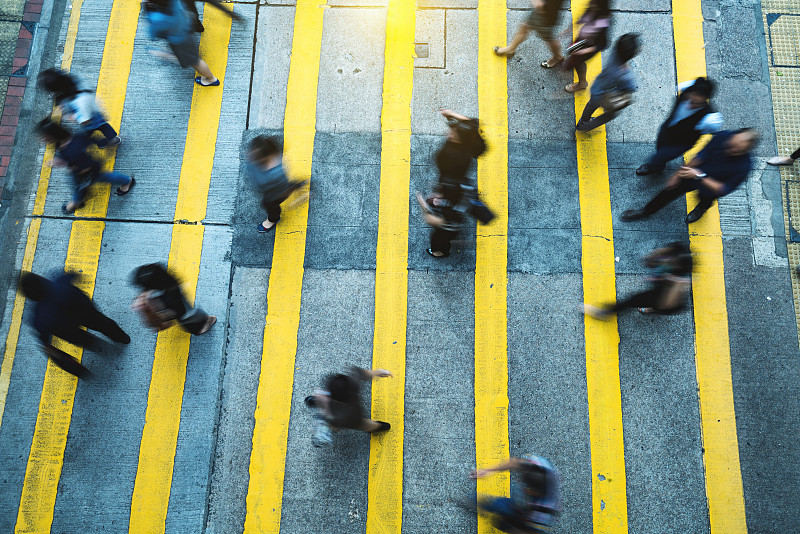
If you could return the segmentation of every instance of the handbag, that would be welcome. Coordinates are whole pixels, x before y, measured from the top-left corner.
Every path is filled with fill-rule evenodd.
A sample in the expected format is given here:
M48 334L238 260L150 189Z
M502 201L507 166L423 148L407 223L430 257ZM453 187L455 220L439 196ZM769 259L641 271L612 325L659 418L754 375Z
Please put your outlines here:
M573 44L566 48L564 55L568 57L575 52L584 48L588 47L589 43L588 39L581 39L573 43Z
M488 224L495 218L495 214L477 197L470 199L470 214L483 224Z
M604 94L601 100L600 106L607 112L614 112L619 111L629 106L633 103L633 92L623 91L609 91Z

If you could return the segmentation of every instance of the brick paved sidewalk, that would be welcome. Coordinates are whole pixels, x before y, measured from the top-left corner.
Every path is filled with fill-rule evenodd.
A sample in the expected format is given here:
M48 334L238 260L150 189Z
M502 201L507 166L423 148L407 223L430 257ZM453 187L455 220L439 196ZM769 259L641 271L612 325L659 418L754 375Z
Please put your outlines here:
M3 112L0 116L0 197L5 184L16 134L28 73L28 63L33 39L42 9L42 0L3 0L0 10L0 108Z

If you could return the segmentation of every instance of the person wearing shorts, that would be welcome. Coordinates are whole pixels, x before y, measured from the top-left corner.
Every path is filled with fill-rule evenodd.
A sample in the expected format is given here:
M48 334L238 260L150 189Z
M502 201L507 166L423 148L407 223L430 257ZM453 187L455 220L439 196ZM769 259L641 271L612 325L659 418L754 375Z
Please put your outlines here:
M144 0L144 6L151 37L155 39L164 39L182 68L193 66L200 75L195 78L195 82L202 86L219 86L220 82L211 71L207 63L200 57L199 48L199 42L196 35L192 30L191 22L183 8L180 0Z
M535 31L548 46L551 52L551 57L547 60L540 63L543 68L553 68L563 60L560 43L554 34L554 29L558 21L558 16L563 0L531 0L532 8L527 18L518 28L511 42L506 47L495 47L494 50L497 55L509 57L513 56L518 46L527 39L530 31Z

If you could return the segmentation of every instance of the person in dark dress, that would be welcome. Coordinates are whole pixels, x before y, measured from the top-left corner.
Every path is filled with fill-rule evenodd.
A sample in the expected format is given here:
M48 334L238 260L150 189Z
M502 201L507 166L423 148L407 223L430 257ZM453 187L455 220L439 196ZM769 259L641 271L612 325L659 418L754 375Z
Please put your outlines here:
M722 131L716 134L704 149L685 166L680 169L668 180L664 189L659 193L642 209L637 210L633 209L624 211L621 217L622 221L632 221L649 217L680 196L690 191L699 190L700 200L697 205L685 218L688 225L700 219L716 199L730 193L745 181L753 165L751 153L758 141L758 135L751 127L733 131Z
M133 308L143 316L147 325L158 331L169 328L175 321L186 331L194 335L200 335L206 333L215 323L217 318L190 304L181 290L179 282L162 264L154 263L138 267L134 273L134 284L140 287L143 291L134 301Z
M569 71L574 69L579 81L565 85L565 91L572 93L588 88L586 61L608 46L608 33L611 19L610 0L591 0L585 12L577 22L581 27L572 47L577 47L567 58L563 65L564 70ZM566 31L570 31L570 27Z
M67 371L80 376L74 369L84 370L73 358L51 345L54 336L73 344L85 348L92 348L98 340L82 327L100 332L113 341L124 344L130 343L131 339L117 323L99 311L88 296L71 283L78 276L74 273L63 273L50 280L30 272L22 272L20 278L19 290L25 298L35 303L33 310L32 325L36 331L46 354L53 359L55 363Z

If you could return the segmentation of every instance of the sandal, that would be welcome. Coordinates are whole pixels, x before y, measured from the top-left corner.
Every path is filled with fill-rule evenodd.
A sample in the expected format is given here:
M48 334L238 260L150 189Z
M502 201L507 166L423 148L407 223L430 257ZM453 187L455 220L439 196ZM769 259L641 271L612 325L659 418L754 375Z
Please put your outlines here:
M554 68L560 64L565 60L562 56L561 60L560 58L556 63L552 64L549 63L549 60L546 60L540 63L540 66L546 69L550 69Z
M494 46L493 49L494 54L500 57L505 57L509 59L513 58L515 54L515 52L510 53L500 53L499 50L500 46Z
M128 189L124 191L120 188L116 188L116 195L121 196L128 194L133 188L135 186L136 182L135 178L131 176L131 181L130 181Z
M195 83L203 87L219 86L220 84L220 80L218 79L211 83L207 84L202 83L202 76L197 76L195 79Z
M431 248L425 249L427 250L425 251L431 256L438 259L447 257L451 254L448 253L440 255L435 255L433 250Z
M576 82L566 85L565 87L565 91L569 93L574 93L581 90L585 90L588 86L588 83L583 84Z

